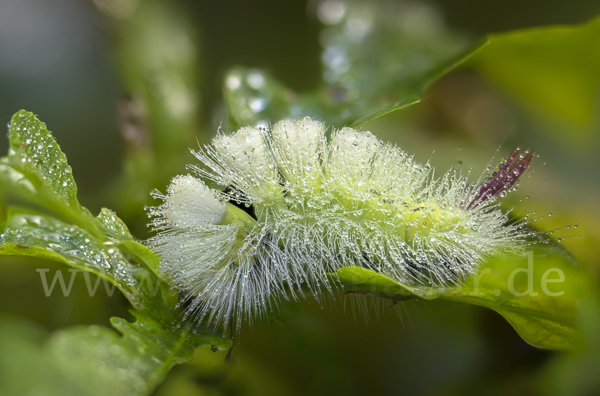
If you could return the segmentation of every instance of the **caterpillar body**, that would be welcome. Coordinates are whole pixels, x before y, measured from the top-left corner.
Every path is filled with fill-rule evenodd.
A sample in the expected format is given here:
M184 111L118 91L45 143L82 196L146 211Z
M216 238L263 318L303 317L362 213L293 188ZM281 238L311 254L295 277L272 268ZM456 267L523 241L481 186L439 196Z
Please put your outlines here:
M527 233L522 222L514 222L500 208L496 200L518 184L520 177L535 157L533 151L517 149L499 165L497 172L473 184L453 169L436 179L430 164L421 165L394 145L382 142L370 133L347 128L332 132L328 142L324 123L307 118L280 121L269 130L245 127L232 134L219 134L212 143L194 154L205 166L190 165L195 175L176 176L165 194L154 191L154 196L163 200L161 205L151 208L152 226L158 233L147 242L162 258L161 270L171 277L175 287L185 292L188 300L185 316L194 321L205 320L216 325L233 323L239 327L242 321L265 315L283 298L301 299L307 290L316 295L334 290L337 286L327 275L345 266L362 266L404 283L419 285L456 285L476 272L481 261L493 252L519 249ZM208 180L225 187L224 192L209 188L202 180Z

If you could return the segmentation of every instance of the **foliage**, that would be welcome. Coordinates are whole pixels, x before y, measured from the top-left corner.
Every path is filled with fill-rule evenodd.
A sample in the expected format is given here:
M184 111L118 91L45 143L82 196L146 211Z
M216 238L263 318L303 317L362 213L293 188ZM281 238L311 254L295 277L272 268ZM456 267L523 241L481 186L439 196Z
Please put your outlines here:
M5 317L0 323L0 390L12 394L38 391L53 394L149 394L162 382L174 365L188 361L201 346L225 351L233 345L231 340L179 320L178 296L158 269L160 257L137 241L115 212L104 208L96 217L78 202L76 184L65 156L44 124L32 114L22 110L13 116L9 127L10 153L0 161L0 206L3 210L0 240L0 255L46 259L88 272L115 285L131 303L136 322L112 317L114 330L99 326L66 328L49 335L29 323ZM223 98L231 130L245 125L265 125L289 116L309 115L336 126L363 124L388 113L416 104L436 80L462 66L487 77L550 125L557 118L586 141L591 140L597 124L594 114L598 77L598 19L573 27L548 27L497 34L475 39L451 31L418 4L404 4L401 9L383 2L352 2L343 3L343 13L322 16L324 74L316 90L297 93L262 69L233 67L223 79ZM445 300L487 307L501 314L529 344L543 348L574 351L555 360L545 375L552 392L593 392L599 386L578 376L598 362L596 331L599 322L597 284L588 262L580 264L554 240L544 237L535 243L532 257L495 256L482 263L480 275L449 290L401 284L364 268L349 267L332 274L350 294L369 294L393 304L403 300ZM137 117L125 109L126 124L140 133L128 135L125 172L115 193L125 218L132 227L144 222L142 208L152 187L161 186L183 166L182 154L198 128L197 72L199 61L186 19L157 1L144 1L132 18L115 21L115 50L123 83L132 96L129 107L140 103L144 110ZM557 278L558 270L565 276L557 296L551 294L554 285L543 282ZM26 366L35 383L22 376Z
M519 334L530 344L542 348L565 350L571 349L581 342L581 336L575 327L579 301L590 294L588 276L566 251L559 246L540 243L531 250L531 256L523 259L514 255L498 255L490 258L483 263L478 275L467 282L451 289L401 284L367 269L356 267L350 267L337 271L346 292L371 293L385 298L403 300L409 295L429 300L437 298L478 305L495 310L507 319ZM561 283L559 292L552 291L546 279L555 279L559 272L563 274L560 279L569 279L569 282Z
M598 119L595 115L595 100L600 79L597 72L600 65L600 56L597 51L586 51L582 49L597 46L597 38L600 33L600 19L596 18L586 23L575 27L560 26L529 29L520 31L489 35L489 45L470 60L470 64L491 80L546 117L559 122L562 128L569 128L576 133L575 141L590 139L597 128ZM561 133L557 130L553 130L557 134Z
M0 255L22 255L53 260L90 272L115 284L132 303L137 320L132 324L120 318L113 318L111 323L123 336L103 327L74 328L55 333L45 343L41 351L32 351L31 341L26 338L22 340L40 365L35 367L43 374L35 385L52 394L107 394L146 394L153 390L164 378L173 365L189 360L195 347L209 345L224 349L230 347L230 341L209 333L203 333L177 321L176 298L165 282L157 275L158 257L151 251L135 241L122 221L111 210L103 209L95 219L77 200L75 183L65 157L44 124L31 113L21 111L12 118L9 131L11 147L2 164L2 193L11 206L0 236ZM14 391L29 384L18 377L5 379ZM21 351L4 354L3 366L10 367ZM6 331L16 331L9 327ZM24 210L23 205L31 206Z

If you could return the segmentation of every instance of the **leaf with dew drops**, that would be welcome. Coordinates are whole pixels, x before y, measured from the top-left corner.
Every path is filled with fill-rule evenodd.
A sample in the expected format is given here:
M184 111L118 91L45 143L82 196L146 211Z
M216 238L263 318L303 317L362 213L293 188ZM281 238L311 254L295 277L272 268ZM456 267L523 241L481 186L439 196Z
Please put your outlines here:
M36 187L49 189L71 207L80 207L77 197L77 188L72 173L72 169L68 164L65 156L44 123L40 121L31 113L21 110L12 117L9 129L10 148L8 158L9 165L31 178Z
M106 208L102 208L100 213L96 218L102 225L104 230L117 247L134 258L136 262L145 266L157 276L166 279L165 275L158 270L160 262L160 257L150 249L135 240L122 220L111 210Z
M135 305L143 304L141 289L136 278L132 274L139 270L139 266L129 262L125 255L110 242L104 243L97 239L84 229L38 213L28 211L11 209L7 220L0 235L0 255L19 255L49 259L61 262L73 267L90 272L114 283L128 298Z
M8 206L15 205L35 206L38 210L50 213L55 216L83 227L96 236L101 237L102 233L88 210L82 207L77 200L77 187L73 178L71 167L67 163L66 157L48 130L45 124L37 119L33 114L22 109L12 117L9 128L9 137L10 145L8 155L0 160L0 197Z
M473 40L447 26L436 8L431 5L417 2L340 2L341 6L336 15L332 15L329 1L319 1L317 7L317 16L324 25L321 37L323 72L323 78L326 83L329 102L339 110L335 120L328 121L340 125L358 126L386 114L418 103L425 90L440 77L456 68L487 44L486 38Z
M111 394L146 394L159 384L173 365L184 362L191 357L193 349L199 346L210 345L223 349L230 346L230 341L201 330L192 331L191 325L178 320L177 295L158 274L159 256L135 240L122 220L110 209L102 209L98 217L93 217L77 200L77 189L65 157L44 124L31 113L21 111L13 117L9 131L11 146L8 156L0 160L0 197L8 208L6 222L0 226L0 255L11 256L18 255L53 260L93 274L116 285L135 307L136 322L129 323L120 318L113 318L112 325L124 335L119 338L111 329L96 327L64 330L51 338L42 353L48 360L48 365L58 369L55 377L65 379L64 384L76 394L92 394L99 389L106 395L104 383L111 382ZM94 389L86 387L88 377L102 379Z
M501 254L493 256L483 263L478 274L461 285L450 287L415 285L403 284L364 268L360 267L347 267L339 270L335 273L346 292L370 293L380 297L398 300L406 299L408 294L427 300L443 299L486 307L497 311L510 323L524 340L536 347L561 350L570 349L580 341L579 332L575 325L579 301L587 296L592 287L589 275L565 250L553 243L539 243L529 248L524 256Z
M213 344L218 349L230 348L230 340L205 332L193 332L189 324L178 322L178 310L174 308L177 298L165 283L144 265L137 262L153 262L155 254L131 239L113 242L109 241L102 242L81 228L32 212L10 209L8 220L0 236L0 255L21 255L58 261L75 268L90 272L115 284L136 308L133 312L137 318L136 322L130 323L120 318L112 318L111 322L124 336L119 338L110 328L92 327L65 330L52 337L47 346L51 351L51 358L60 368L59 376L67 376L66 382L76 387L91 376L109 381L117 394L146 394L159 384L174 364L182 363L191 357L194 348ZM136 263L127 252L137 245L141 246L136 252ZM110 217L110 213L104 209L104 224ZM121 232L129 234L125 227ZM119 249L123 242L126 248Z
M473 40L457 33L446 27L433 8L424 4L372 2L338 2L339 9L334 17L328 14L332 2L315 1L318 18L325 24L321 33L323 76L320 86L315 90L299 93L294 92L268 74L260 70L235 68L225 77L223 89L232 129L248 125L265 126L287 117L309 116L320 119L335 127L358 126L389 113L418 103L425 90L439 78L460 66L488 43L487 38Z

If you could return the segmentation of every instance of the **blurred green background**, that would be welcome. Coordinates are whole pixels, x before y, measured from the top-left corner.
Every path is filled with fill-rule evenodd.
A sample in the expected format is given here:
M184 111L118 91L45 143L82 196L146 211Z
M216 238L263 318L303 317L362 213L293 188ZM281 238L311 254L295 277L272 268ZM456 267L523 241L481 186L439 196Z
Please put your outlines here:
M167 181L195 160L185 149L209 140L220 126L229 131L238 122L227 114L223 86L232 69L242 67L274 78L272 103L291 101L330 82L351 97L353 72L375 75L403 55L404 47L429 45L432 39L447 47L474 42L486 34L549 25L582 24L600 15L598 0L556 1L528 0L451 0L399 2L277 1L220 1L0 0L0 117L5 125L16 111L23 108L36 113L51 129L73 168L81 203L95 213L103 206L115 209L140 240L148 236L143 209L152 188L165 188ZM577 362L577 356L535 349L524 342L500 315L482 308L441 301L403 303L400 316L393 310L373 306L367 321L341 296L323 311L314 301L284 305L276 321L245 327L234 351L234 364L222 365L224 355L199 349L192 363L176 367L156 394L425 394L592 394L596 360ZM460 69L443 77L425 92L420 103L362 125L384 140L394 141L422 162L429 161L440 170L454 165L479 175L499 148L502 156L518 145L530 147L540 154L533 171L512 200L532 196L518 207L545 216L535 224L543 231L578 223L578 230L561 230L565 245L582 264L600 274L600 207L598 92L600 71L600 34L584 36L577 41L537 40L533 48L490 46ZM101 290L89 298L83 277L78 275L70 296L44 296L37 268L67 271L57 264L21 258L0 257L0 313L2 320L25 319L46 332L77 324L107 324L111 316L127 317L128 301L117 292L110 298ZM382 33L381 58L362 59L364 47L340 15L356 9L371 16L371 26L405 23L399 32L389 28ZM351 65L345 70L328 51L334 36L340 46L347 45ZM374 78L357 91L387 83ZM1 140L0 151L7 151L7 140ZM326 90L329 101L337 94ZM539 86L532 76L542 75Z

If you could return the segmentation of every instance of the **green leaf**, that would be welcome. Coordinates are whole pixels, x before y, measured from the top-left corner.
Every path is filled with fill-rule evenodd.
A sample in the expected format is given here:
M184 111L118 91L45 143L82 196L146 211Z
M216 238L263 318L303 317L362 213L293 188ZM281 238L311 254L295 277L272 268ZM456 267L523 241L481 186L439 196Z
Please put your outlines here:
M190 359L195 347L210 346L222 350L231 347L231 341L218 336L193 334L187 329L183 331L174 331L148 316L135 312L138 321L129 323L119 318L112 318L113 325L121 332L122 336L110 329L98 326L76 327L58 331L42 342L43 332L26 323L3 318L0 324L0 344L3 353L0 357L0 392L8 394L24 394L28 392L43 394L112 395L145 395L150 393L164 378L173 365Z
M517 257L503 254L494 256L483 263L478 275L457 287L437 287L403 284L364 268L358 267L349 267L338 270L336 274L346 292L370 293L380 297L395 299L406 299L408 294L428 300L439 298L482 306L497 311L509 321L524 340L537 347L553 349L570 349L580 341L579 331L575 327L579 301L589 293L590 287L589 274L573 260L570 255L557 245L540 243L530 248L526 257Z
M12 117L9 129L10 146L8 156L0 159L0 199L10 204L25 204L50 213L56 216L84 227L90 232L100 238L102 234L98 229L92 215L80 205L77 199L77 188L65 156L44 123L38 120L34 114L21 110Z
M46 127L44 123L40 121L31 113L21 110L12 117L9 129L10 148L8 158L8 164L13 168L29 177L36 187L51 191L68 205L77 208L79 204L77 197L77 188L72 175L72 170L67 162L66 157Z
M82 228L35 212L12 209L0 235L0 255L18 255L53 260L94 274L114 284L128 299L138 309L161 316L166 322L174 321L178 311L173 308L177 303L177 295L157 273L160 259L157 254L132 239L115 239L114 235L107 235L104 241L98 239ZM125 226L114 214L104 208L101 214L103 225L109 229L111 233L119 233L123 236L131 235L126 228L117 229ZM108 219L112 219L112 228L110 223Z
M195 347L210 344L222 349L230 346L230 341L208 333L192 333L189 324L179 322L177 318L179 311L173 308L177 302L177 295L169 290L168 285L144 265L139 265L130 259L128 252L133 251L136 259L145 264L156 266L157 255L133 240L125 240L115 243L109 241L101 242L82 229L38 214L12 211L0 237L0 255L22 255L53 260L93 273L115 284L137 309L134 313L138 319L133 325L120 318L112 318L111 322L125 337L119 337L111 330L99 327L75 329L57 333L48 345L51 360L60 362L60 376L65 377L67 383L76 388L93 376L100 386L103 381L109 382L110 394L147 394L159 384L173 365L181 363L190 358ZM75 394L88 394L89 389L82 393L78 390ZM105 220L108 212L104 211Z
M353 120L350 126L356 127L391 112L411 106L421 101L421 97L428 87L444 75L458 67L482 48L487 45L487 40L481 40L481 41L456 54L451 58L438 64L433 64L423 71L411 81L397 81L395 87L389 94L378 100L374 97L367 96L361 100L363 104L359 105L359 108L353 110L353 114L365 114ZM368 104L371 100L375 102L384 102L374 106Z
M128 240L133 239L133 237L125 224L112 210L106 208L102 208L99 214L96 219L103 227L104 231L112 237L119 240Z
M580 137L591 137L594 132L593 123L596 119L597 94L600 82L600 18L595 18L587 23L576 26L564 26L544 27L490 35L489 45L473 57L469 62L469 66L473 67L500 86L547 117L575 127L572 131L579 132Z
M64 155L44 125L30 113L22 111L13 117L10 129L11 149L7 158L3 158L0 164L0 180L4 182L0 191L8 207L8 217L0 229L0 255L18 255L53 260L94 274L116 285L136 308L134 313L138 319L134 324L119 318L113 318L112 323L124 336L120 337L110 329L95 327L66 330L52 336L42 352L44 365L58 370L53 376L39 376L49 381L47 389L56 389L56 394L146 394L152 391L163 379L172 366L190 358L195 347L205 345L226 348L231 343L209 333L192 332L190 324L180 321L177 294L159 274L160 258L154 252L135 241L124 222L111 211L103 208L96 219L77 202L76 187Z
M73 267L91 272L114 283L128 298L135 305L139 307L142 303L142 297L137 279L131 274L139 271L139 266L130 263L120 250L114 247L114 243L100 241L85 230L49 217L34 213L21 213L12 210L0 236L0 255L19 255L49 259L61 262Z
M104 230L117 247L125 253L131 256L138 263L144 266L151 271L157 276L166 281L169 279L158 269L161 260L159 255L150 249L135 240L122 220L112 211L106 208L102 208L100 213L96 219L101 223Z
M324 71L322 85L315 91L296 94L264 72L258 70L234 69L225 78L223 90L232 129L248 125L265 126L286 117L309 116L320 119L333 126L358 126L393 111L407 107L419 102L424 91L436 80L458 66L488 43L486 39L476 42L450 31L422 5L403 4L397 7L379 2L343 2L344 14L340 19L324 28L322 35Z
M10 148L8 157L3 158L0 167L1 190L9 205L9 215L0 235L0 255L19 255L49 259L91 272L115 284L138 309L163 304L162 298L168 296L166 284L156 275L159 259L157 255L135 242L126 226L112 211L104 208L96 219L76 201L77 188L65 156L44 124L31 113L22 110L13 116L9 129ZM26 206L32 208L27 210L10 208L15 205L19 207ZM156 290L163 290L162 296Z
M343 13L332 20L323 15L328 4L322 1L318 14L326 26L320 36L323 47L322 58L329 106L338 110L336 124L358 126L390 112L418 103L426 88L440 77L455 68L486 44L486 40L478 42L452 31L442 21L433 7L422 3L404 3L347 1L342 3Z

